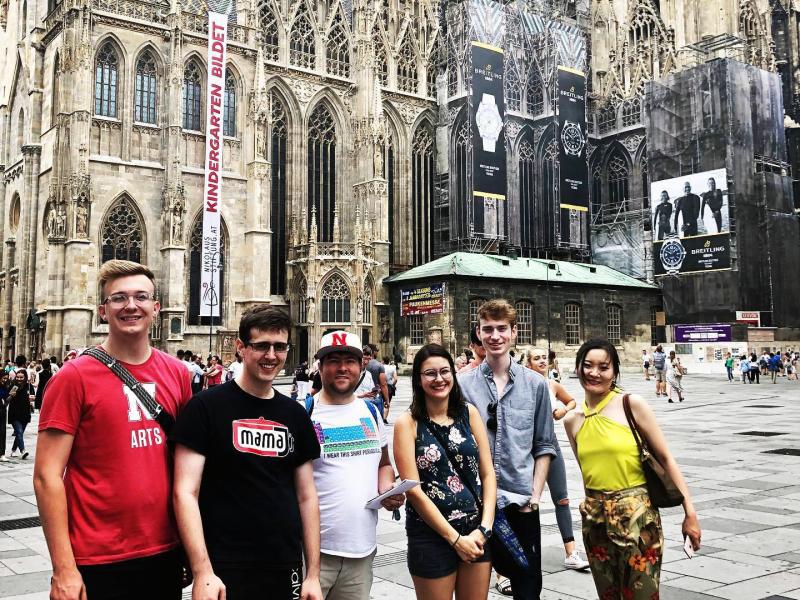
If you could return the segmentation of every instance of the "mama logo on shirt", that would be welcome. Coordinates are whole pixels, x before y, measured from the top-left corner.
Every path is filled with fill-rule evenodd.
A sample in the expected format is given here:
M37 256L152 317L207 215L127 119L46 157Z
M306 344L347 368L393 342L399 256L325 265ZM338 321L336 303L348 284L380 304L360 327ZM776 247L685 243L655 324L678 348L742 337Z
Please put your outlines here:
M294 450L294 440L287 427L277 422L266 420L262 417L256 419L233 420L233 445L239 451L269 457L284 457Z

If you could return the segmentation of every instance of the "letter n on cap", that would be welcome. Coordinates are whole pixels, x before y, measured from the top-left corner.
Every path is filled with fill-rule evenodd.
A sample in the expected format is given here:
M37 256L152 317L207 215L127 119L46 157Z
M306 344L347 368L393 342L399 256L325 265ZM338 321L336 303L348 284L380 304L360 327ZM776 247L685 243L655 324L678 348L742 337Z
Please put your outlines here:
M332 346L347 346L347 333L332 333Z

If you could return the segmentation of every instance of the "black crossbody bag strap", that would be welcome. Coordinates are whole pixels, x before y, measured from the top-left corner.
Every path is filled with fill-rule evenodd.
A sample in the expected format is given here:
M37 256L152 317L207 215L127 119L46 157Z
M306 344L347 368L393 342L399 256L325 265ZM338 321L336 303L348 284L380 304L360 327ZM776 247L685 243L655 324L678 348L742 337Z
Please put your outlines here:
M91 357L106 365L134 394L143 406L169 437L176 420L150 395L144 387L122 364L112 357L100 347L92 347L82 353Z
M433 427L431 427L428 420L424 420L423 423L434 436L444 451L452 468L458 475L462 482L475 499L479 510L482 512L483 506L482 498L478 495L466 473L461 468L458 464L447 443Z

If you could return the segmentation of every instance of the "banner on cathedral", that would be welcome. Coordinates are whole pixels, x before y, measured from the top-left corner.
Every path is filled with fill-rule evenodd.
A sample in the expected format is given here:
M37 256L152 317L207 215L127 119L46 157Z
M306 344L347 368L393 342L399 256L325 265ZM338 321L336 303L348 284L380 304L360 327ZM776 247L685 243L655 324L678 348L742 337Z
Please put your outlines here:
M586 124L586 84L583 72L574 68L558 65L558 105L560 193L560 208L585 212L589 210L588 187L588 170L586 154L587 129Z
M484 204L486 199L505 201L507 192L505 139L503 132L505 113L504 90L504 49L473 40L471 44L472 60L472 77L471 114L473 142L472 146L473 162L473 232L484 233Z
M445 283L435 283L428 286L411 289L401 289L401 317L428 314L440 314L444 312Z
M662 241L656 241L653 245L654 267L654 276L659 276L696 273L731 269L731 259L730 234L724 233L684 238L670 237Z
M209 11L207 59L208 75L206 102L206 135L202 254L201 269L200 316L218 317L220 313L220 270L222 257L220 249L221 237L221 216L223 144L222 146L227 32L227 15Z

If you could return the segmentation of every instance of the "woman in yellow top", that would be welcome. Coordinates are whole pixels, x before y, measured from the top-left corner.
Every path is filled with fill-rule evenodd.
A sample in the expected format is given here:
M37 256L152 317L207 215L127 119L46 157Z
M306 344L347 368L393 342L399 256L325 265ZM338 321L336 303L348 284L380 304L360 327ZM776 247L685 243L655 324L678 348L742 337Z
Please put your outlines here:
M664 538L658 509L651 504L636 444L625 417L622 398L624 394L617 386L620 362L616 348L605 339L593 339L582 345L576 357L576 371L585 393L583 409L571 411L565 419L565 429L582 472L586 495L581 507L583 539L599 598L603 600L658 600L660 575ZM653 412L645 400L632 393L629 398L632 411L641 433L655 458L663 465L683 494L684 517L682 531L696 551L700 548L701 530L691 498L679 467L672 456Z

